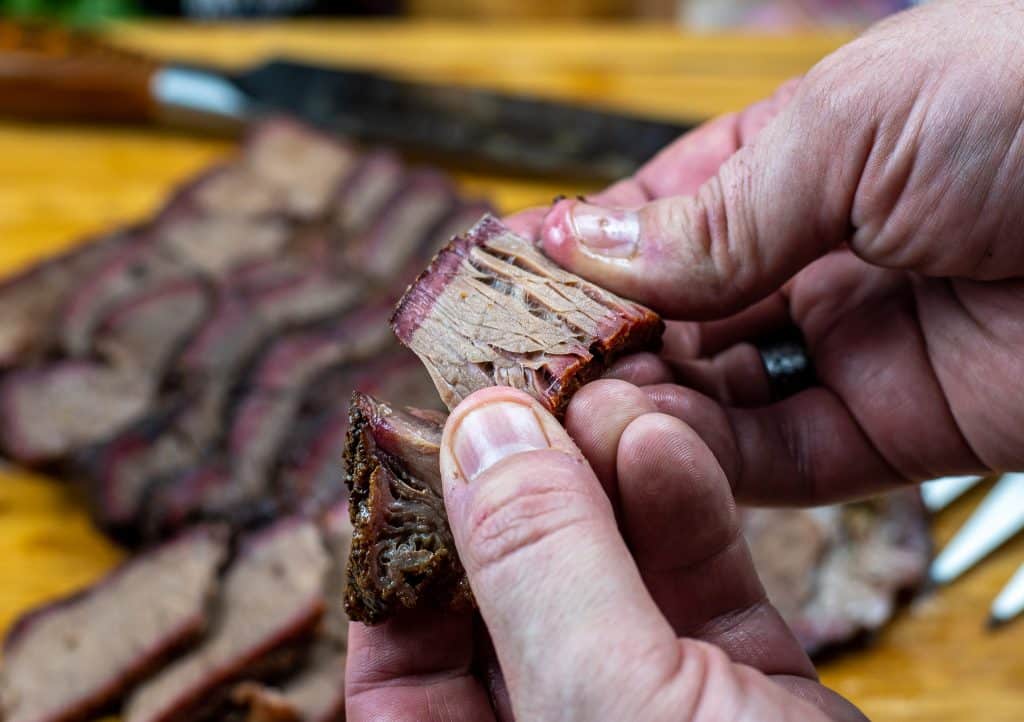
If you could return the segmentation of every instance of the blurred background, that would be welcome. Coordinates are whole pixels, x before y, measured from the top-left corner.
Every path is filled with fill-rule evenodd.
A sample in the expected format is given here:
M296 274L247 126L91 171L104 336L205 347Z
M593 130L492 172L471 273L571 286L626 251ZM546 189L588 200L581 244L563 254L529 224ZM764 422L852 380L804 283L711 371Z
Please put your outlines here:
M205 20L237 18L279 18L301 16L399 16L487 20L548 18L575 19L670 20L697 31L733 28L776 31L812 27L853 27L866 24L912 4L914 0L634 0L564 0L554 3L543 0L0 0L0 13L9 17L55 19L78 24L98 23L105 19L149 16L184 17Z

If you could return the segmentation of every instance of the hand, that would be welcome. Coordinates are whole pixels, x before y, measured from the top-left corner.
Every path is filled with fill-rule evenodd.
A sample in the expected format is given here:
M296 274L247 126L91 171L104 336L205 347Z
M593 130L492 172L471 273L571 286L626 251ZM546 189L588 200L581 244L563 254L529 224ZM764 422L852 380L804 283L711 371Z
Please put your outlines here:
M766 600L742 537L728 482L707 446L680 420L657 412L645 393L624 381L606 380L589 385L575 396L564 429L527 394L500 387L475 392L454 411L445 428L441 457L445 500L453 533L490 638L469 616L430 610L397 617L379 627L351 626L347 686L347 720L485 721L490 720L630 720L688 722L864 721L861 713L818 683L812 666L782 619Z
M743 502L818 503L865 495L901 483L940 475L1020 468L1024 463L1024 135L1024 2L936 2L891 18L821 62L803 80L744 113L720 118L678 142L634 176L587 202L563 201L546 214L531 211L514 219L520 229L539 235L548 254L569 269L675 318L711 323L672 324L663 359L632 358L617 374L643 384L659 408L686 421L710 444ZM778 403L771 403L757 353L743 342L766 328L792 323L803 330L821 385Z

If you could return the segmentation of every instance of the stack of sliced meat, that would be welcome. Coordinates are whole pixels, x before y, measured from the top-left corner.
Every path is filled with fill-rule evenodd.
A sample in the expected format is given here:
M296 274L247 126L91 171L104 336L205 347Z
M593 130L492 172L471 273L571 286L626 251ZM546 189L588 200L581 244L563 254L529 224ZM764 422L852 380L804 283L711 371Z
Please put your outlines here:
M225 527L200 525L135 557L89 589L24 616L7 636L0 685L0 718L8 722L66 722L91 719L104 712L121 710L125 722L166 722L225 719L237 714L241 720L288 720L326 722L344 717L344 668L347 628L341 589L350 540L347 505L342 500L315 517L291 515L237 539L232 551Z
M0 450L22 464L44 465L83 480L98 522L127 541L161 539L191 520L227 519L240 524L338 495L340 472L328 473L323 462L340 451L344 432L343 401L353 387L372 388L409 403L432 404L433 392L412 356L396 345L385 324L397 294L444 242L479 219L487 204L459 199L450 180L432 170L407 168L386 151L362 152L292 123L278 120L256 127L237 158L205 173L175 194L153 221L100 238L0 286Z

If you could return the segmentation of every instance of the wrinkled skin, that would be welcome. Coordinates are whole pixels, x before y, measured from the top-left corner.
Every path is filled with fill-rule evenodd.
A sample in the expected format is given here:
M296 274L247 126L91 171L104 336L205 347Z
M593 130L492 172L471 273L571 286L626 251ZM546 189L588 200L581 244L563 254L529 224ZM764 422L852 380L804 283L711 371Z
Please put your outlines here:
M509 405L532 403L507 389L488 389L469 397L450 417L442 447L446 505L486 631L470 617L439 613L351 631L348 719L486 720L642 719L688 721L862 720L856 709L816 683L812 667L764 597L736 528L734 502L815 503L846 499L938 474L1019 467L1023 458L1024 255L1024 110L1024 3L963 1L930 4L884 22L769 99L741 113L717 119L670 147L634 177L590 199L592 221L584 221L579 200L513 217L517 230L535 235L550 255L571 270L676 319L664 354L623 359L607 380L586 386L570 403L564 433L537 409L542 437L507 420ZM745 340L791 321L804 330L821 385L774 404L755 353ZM617 235L594 243L593 230L603 228ZM526 440L513 440L495 429L518 429Z

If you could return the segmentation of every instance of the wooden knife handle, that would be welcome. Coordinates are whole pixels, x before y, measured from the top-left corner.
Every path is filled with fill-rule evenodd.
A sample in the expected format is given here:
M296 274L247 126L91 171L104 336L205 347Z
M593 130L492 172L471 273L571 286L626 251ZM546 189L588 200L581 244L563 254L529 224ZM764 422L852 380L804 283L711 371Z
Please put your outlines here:
M138 122L152 120L156 114L156 105L149 90L152 78L160 64L142 55L108 45L91 35L52 27L0 22L0 115L29 120Z

